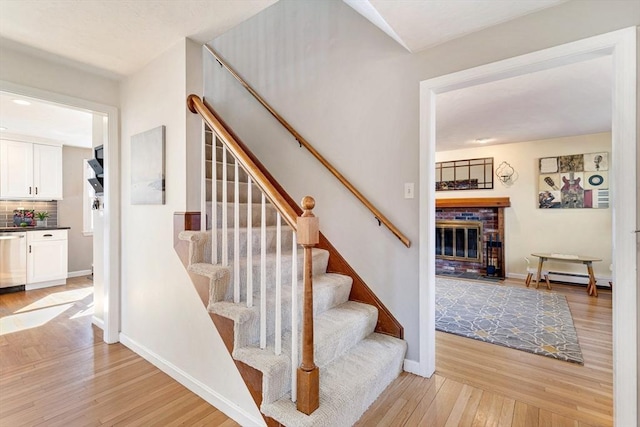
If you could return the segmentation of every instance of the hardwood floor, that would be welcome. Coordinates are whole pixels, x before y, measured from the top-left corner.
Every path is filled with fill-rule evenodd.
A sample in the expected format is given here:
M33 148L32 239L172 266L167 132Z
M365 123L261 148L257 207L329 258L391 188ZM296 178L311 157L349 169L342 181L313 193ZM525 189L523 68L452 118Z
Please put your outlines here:
M0 426L90 426L115 425L138 426L160 425L165 426L239 426L234 421L121 344L106 345L102 341L101 330L91 325L92 301L92 283L85 278L70 278L67 285L33 291L0 295Z
M599 291L599 298L588 297L584 287L553 284L553 290L566 296L574 321L585 362L583 366L444 333L437 332L436 345L436 375L428 379L405 373L392 383L359 421L358 426L589 426L612 426L612 332L611 291ZM507 280L504 285L524 287L523 281Z
M91 283L83 278L70 279L67 286L12 294L0 295L0 426L69 426L134 425L238 426L235 422L125 347L119 344L107 345L102 342L101 331L90 324L92 303ZM443 333L437 333L437 372L428 380L405 372L387 389L357 423L361 426L612 426L612 369L611 292L600 290L598 298L588 297L584 288L554 284L552 289L567 296L585 361L583 366ZM506 286L524 286L523 282L510 280Z

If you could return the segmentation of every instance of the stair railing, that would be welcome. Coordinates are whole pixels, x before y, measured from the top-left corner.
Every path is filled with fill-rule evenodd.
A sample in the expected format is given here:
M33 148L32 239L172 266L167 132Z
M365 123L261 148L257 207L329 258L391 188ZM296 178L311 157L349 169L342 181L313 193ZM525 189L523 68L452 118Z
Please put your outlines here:
M267 320L266 233L267 201L276 209L275 301L274 305L275 319L273 345L275 354L279 355L282 351L282 235L281 224L283 219L292 230L291 305L291 398L297 405L299 411L310 414L319 407L319 368L314 364L312 265L312 249L319 241L318 219L312 213L315 202L309 195L301 201L305 213L300 217L268 179L207 105L197 95L189 95L187 102L190 111L203 117L203 177L210 177L211 189L202 188L202 212L207 212L207 198L211 198L211 263L229 266L229 222L228 214L229 204L228 187L233 184L233 302L238 303L243 302L249 307L253 307L253 226L252 221L253 197L252 188L254 184L260 191L260 208L261 212L259 269L260 297L260 349L267 349ZM246 299L242 301L243 292L240 275L240 185L240 168L247 175L246 268ZM298 338L297 249L298 243L304 247L302 327L302 363L297 367L299 357ZM211 147L211 166L207 165L206 154L207 137L204 122L212 130ZM217 202L219 189L221 193L221 210L220 233L218 233ZM201 230L207 230L206 215L202 215ZM233 183L228 180L228 168L233 167ZM217 170L218 152L220 151L221 171L219 175ZM222 176L218 190L218 176ZM217 141L222 143L218 151Z
M384 224L406 247L411 247L411 241L358 190L323 156L298 132L239 75L231 66L227 64L219 54L209 46L205 44L204 46L220 65L228 71L258 102L266 108L272 116L288 130L299 144L304 147L326 168L372 213L380 225Z

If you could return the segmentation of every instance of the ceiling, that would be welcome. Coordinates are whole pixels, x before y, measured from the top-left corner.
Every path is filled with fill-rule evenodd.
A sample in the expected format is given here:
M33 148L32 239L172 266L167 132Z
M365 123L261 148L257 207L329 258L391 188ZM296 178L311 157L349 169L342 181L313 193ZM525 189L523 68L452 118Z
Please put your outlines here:
M0 92L0 125L3 129L2 136L6 138L25 136L32 137L32 141L41 140L66 145L82 147L92 147L92 132L93 114L87 111L75 109L21 96L16 96L8 93ZM16 104L15 101L27 101L29 105Z
M342 0L389 35L411 52L417 52L445 42L536 11L557 5L568 0L453 0Z
M22 0L18 1L0 1L0 45L47 57L118 80L134 73L180 39L189 37L203 44L273 4L277 0L124 0L112 1L54 0ZM438 151L467 147L477 138L492 138L491 144L535 140L608 131L611 123L611 66L604 58L438 95ZM411 52L417 52L478 30L559 4L566 0L421 0L343 0L350 6L384 31ZM66 119L64 113L50 104L31 104L31 114L39 110L42 116L31 122L21 117L25 110L3 95L0 99L0 126L8 127L7 133L22 133L76 145L91 136L91 127L86 127L88 113L70 110Z

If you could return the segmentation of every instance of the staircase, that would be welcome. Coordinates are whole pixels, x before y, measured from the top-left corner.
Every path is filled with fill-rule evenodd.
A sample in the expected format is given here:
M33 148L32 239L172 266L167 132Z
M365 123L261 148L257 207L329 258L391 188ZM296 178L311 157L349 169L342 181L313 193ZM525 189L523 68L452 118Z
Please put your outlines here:
M380 394L401 372L407 344L401 339L375 332L379 311L375 305L348 300L352 293L353 277L328 271L330 253L327 249L311 248L313 292L313 351L320 374L319 407L308 416L296 409L296 372L301 362L303 302L303 253L296 241L296 233L290 229L276 207L265 201L262 191L236 162L235 158L218 141L213 148L211 141L218 138L210 137L207 151L215 164L207 178L208 190L206 231L182 231L178 237L189 245L187 268L191 274L203 278L208 286L207 307L217 327L231 329L221 332L235 361L250 388L254 384L253 394L268 425L301 426L352 426Z

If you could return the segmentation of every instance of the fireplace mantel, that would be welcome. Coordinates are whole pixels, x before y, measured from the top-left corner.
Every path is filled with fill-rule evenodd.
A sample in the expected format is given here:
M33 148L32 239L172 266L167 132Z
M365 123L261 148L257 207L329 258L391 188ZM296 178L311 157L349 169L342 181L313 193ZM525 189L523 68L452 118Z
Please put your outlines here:
M510 201L509 197L496 197L494 198L458 198L436 199L436 208L457 208L461 207L468 208L472 207L476 208L493 207L497 207L501 208L510 207Z

